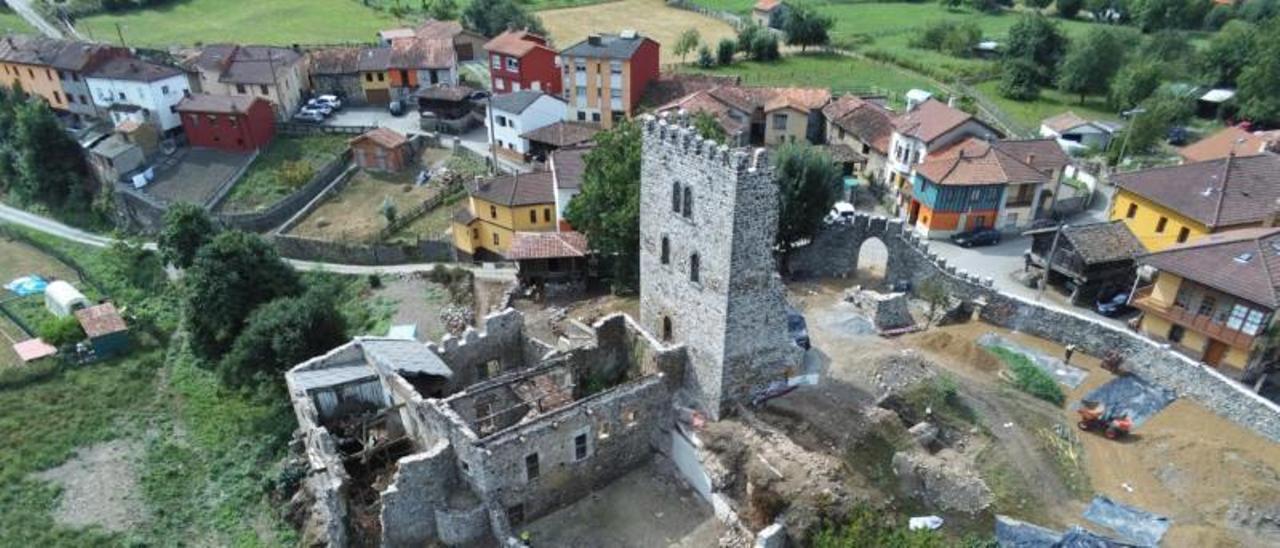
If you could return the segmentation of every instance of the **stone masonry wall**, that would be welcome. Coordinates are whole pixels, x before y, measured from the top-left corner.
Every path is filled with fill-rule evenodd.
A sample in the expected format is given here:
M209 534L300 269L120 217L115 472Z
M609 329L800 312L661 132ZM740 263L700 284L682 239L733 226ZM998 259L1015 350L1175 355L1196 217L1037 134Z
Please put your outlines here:
M446 508L450 490L456 488L454 458L450 446L445 440L441 441L426 451L403 457L398 461L392 484L380 494L381 506L382 546L390 548L421 546L439 536L434 517L435 511Z
M428 348L439 356L453 372L450 391L460 390L479 382L479 368L493 360L499 360L501 372L507 372L525 367L529 360L538 360L541 356L527 356L523 326L523 316L513 308L485 316L483 332L469 327L461 336L446 336L438 343L427 343Z
M685 375L687 387L702 408L715 417L733 400L741 400L770 381L784 379L787 368L799 362L799 354L790 352L785 320L785 296L771 252L776 226L776 188L762 150L754 160L746 149L730 149L702 139L683 121L649 118L643 119L643 155L641 171L640 214L641 325L650 332L666 339L665 323L670 325L670 342L686 346L690 366ZM698 280L691 279L695 255L698 263ZM662 261L665 240L668 260ZM686 213L684 194L690 194ZM680 193L678 209L675 194Z
M1114 349L1125 356L1125 367L1146 380L1173 391L1180 397L1190 398L1216 413L1271 440L1280 442L1280 407L1214 370L1141 335L1083 315L1050 307L995 290L991 278L981 278L949 264L929 249L929 244L910 231L898 220L875 219L859 214L851 225L835 227L815 238L809 249L791 260L807 271L827 275L845 275L856 269L857 250L866 239L874 237L883 240L890 255L885 279L910 281L915 288L927 279L943 283L955 298L986 302L979 315L983 320L1002 327L1027 333L1061 344L1075 344L1083 352L1097 356ZM824 265L824 255L832 263Z

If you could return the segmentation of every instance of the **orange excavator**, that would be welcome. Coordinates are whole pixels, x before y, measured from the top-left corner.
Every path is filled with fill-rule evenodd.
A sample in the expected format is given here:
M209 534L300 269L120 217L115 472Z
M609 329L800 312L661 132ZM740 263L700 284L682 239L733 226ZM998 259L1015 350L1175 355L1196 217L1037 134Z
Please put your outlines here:
M1078 427L1084 431L1100 431L1109 439L1117 439L1128 435L1133 425L1127 413L1115 413L1102 402L1087 400L1082 400L1081 406L1077 411L1081 419L1078 423Z

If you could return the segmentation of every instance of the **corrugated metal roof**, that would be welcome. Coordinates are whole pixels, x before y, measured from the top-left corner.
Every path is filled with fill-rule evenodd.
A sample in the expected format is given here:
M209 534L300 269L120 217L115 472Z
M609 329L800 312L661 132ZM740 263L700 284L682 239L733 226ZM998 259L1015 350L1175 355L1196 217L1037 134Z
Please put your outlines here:
M452 370L424 344L413 340L384 338L363 337L359 339L359 344L368 359L376 364L398 372L407 373L416 373L447 377L452 377Z
M348 363L333 365L318 369L294 371L292 375L295 386L306 391L310 391L350 383L356 381L376 378L375 372L367 364L359 362L348 362Z

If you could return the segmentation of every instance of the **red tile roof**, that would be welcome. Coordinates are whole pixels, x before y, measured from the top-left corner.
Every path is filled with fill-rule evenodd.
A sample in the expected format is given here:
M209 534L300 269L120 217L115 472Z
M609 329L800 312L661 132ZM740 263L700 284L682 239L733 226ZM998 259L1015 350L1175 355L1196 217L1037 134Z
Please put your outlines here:
M507 206L517 206L555 203L554 192L551 172L545 171L540 171L526 174L504 175L480 181L474 184L469 192L473 196L497 204Z
M935 99L929 99L911 110L900 115L894 119L894 124L898 132L920 140L928 144L950 131L971 120L981 122L968 113L952 107Z
M782 0L758 0L754 5L755 10L768 12L782 5Z
M487 52L499 53L516 57L521 57L534 49L541 48L550 50L546 45L546 40L542 36L523 30L518 31L508 30L489 41L483 46Z
M349 142L353 144L361 141L370 140L384 148L396 148L404 145L408 142L405 136L391 129L379 127L351 139Z
M1140 262L1273 309L1280 307L1280 294L1277 290L1280 285L1280 228L1271 227L1234 230L1206 236L1192 242L1176 246L1143 258Z
M577 232L516 232L510 249L505 255L507 259L515 260L584 257L590 253L588 243L585 236Z
M986 142L974 138L970 138L936 155L932 155L916 169L918 173L933 182L942 185L976 185L1015 184L1047 182L1048 177L1020 160Z
M75 315L88 337L93 338L117 332L126 331L127 327L123 319L119 314L113 304L108 302L75 311Z
M1072 111L1068 111L1043 120L1041 124L1059 134L1089 123L1089 121L1081 117Z
M175 108L179 112L215 113L221 114L246 113L257 101L266 101L260 97L201 94L193 94L179 101Z
M1225 158L1233 152L1238 156L1247 156L1259 154L1265 151L1269 143L1265 137L1253 134L1238 127L1232 126L1224 129L1179 150L1179 155L1188 162L1195 162Z
M824 116L836 126L846 131L881 154L887 154L893 131L893 113L879 104L850 95L845 95L823 108Z

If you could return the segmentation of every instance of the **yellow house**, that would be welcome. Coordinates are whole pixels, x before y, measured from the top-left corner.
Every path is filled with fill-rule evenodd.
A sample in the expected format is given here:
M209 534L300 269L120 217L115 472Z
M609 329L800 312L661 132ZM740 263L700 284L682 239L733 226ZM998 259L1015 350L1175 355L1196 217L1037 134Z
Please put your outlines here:
M390 103L391 97L391 80L388 71L391 61L392 52L391 48L366 48L360 51L357 67L361 87L364 92L366 99L370 104L383 105Z
M551 232L557 229L557 220L554 188L551 171L525 174L505 175L481 181L469 190L467 208L456 213L452 226L454 243L460 257L475 259L500 259L506 256L517 232Z
M0 44L0 84L10 88L20 88L23 92L43 98L52 108L67 110L67 98L63 91L59 72L51 64L61 48L62 42L39 37L19 36L5 36Z
M1138 291L1133 298L1133 305L1143 312L1139 325L1140 330L1153 339L1167 342L1177 350L1237 377L1244 371L1274 318L1275 309L1280 308L1280 270L1275 263L1280 252L1280 228L1269 227L1238 230L1212 235L1147 256L1139 262L1158 271L1153 284Z
M1160 251L1182 243L1192 242L1206 235L1229 230L1259 226L1278 211L1280 195L1280 157L1272 153L1246 157L1231 156L1214 160L1141 170L1113 175L1111 180L1118 188L1111 205L1110 220L1123 220L1147 250Z

